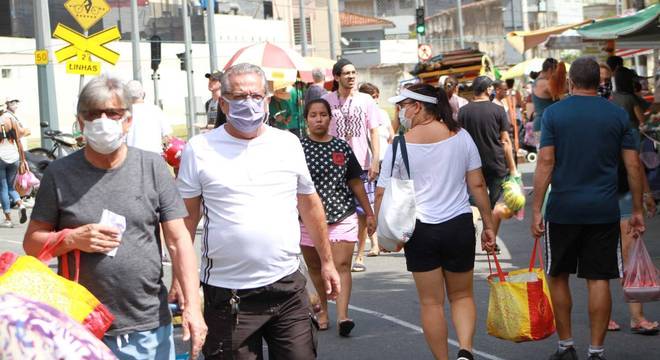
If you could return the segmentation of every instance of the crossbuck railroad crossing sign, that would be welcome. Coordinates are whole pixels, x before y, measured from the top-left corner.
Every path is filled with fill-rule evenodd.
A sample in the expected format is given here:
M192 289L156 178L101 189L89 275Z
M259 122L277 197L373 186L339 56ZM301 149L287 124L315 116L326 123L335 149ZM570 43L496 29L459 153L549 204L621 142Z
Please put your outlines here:
M73 58L78 55L78 61L67 61L66 71L71 74L92 75L96 75L100 74L100 63L91 61L90 55L93 55L111 64L116 64L119 58L120 54L104 46L106 43L121 39L121 34L116 26L111 27L90 36L86 36L60 23L52 35L69 43L69 45L55 52L56 60L60 62Z

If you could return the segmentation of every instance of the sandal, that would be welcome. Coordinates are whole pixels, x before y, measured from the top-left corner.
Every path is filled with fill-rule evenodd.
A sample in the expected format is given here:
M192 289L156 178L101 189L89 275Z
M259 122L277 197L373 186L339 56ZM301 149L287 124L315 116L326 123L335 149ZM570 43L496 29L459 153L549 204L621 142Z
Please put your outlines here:
M657 334L660 330L658 322L650 322L644 319L635 324L632 320L631 323L631 331L633 334L648 335L653 335Z
M380 251L378 250L370 250L367 254L366 256L369 257L376 257L380 255Z
M621 330L620 325L617 324L614 320L610 320L608 324L607 331L619 331Z
M342 320L338 322L338 331L340 336L345 337L349 337L350 333L355 326L355 323L350 319L345 319L347 320Z
M317 322L319 331L323 331L328 330L329 326L329 319L327 319L327 314L325 314L326 319L323 321L320 320L321 316L319 316L325 312L322 310L320 310L316 315Z
M366 267L364 264L355 262L352 266L351 271L352 272L362 272L366 271Z

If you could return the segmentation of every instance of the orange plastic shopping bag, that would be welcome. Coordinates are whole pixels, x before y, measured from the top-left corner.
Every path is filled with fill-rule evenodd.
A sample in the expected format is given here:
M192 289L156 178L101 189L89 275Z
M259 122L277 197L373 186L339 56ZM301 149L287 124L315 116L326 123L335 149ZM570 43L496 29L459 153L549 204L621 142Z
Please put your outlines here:
M98 338L102 338L115 318L104 305L100 303L98 299L84 287L77 283L77 275L79 268L79 253L76 254L76 273L75 282L56 274L45 264L41 260L48 260L53 256L49 253L64 236L60 235L60 239L53 239L40 254L38 259L31 256L20 256L11 252L0 253L0 294L13 293L23 297L49 305L82 324ZM63 274L68 274L68 264L63 260ZM61 258L66 260L66 255Z
M487 320L487 328L488 334L502 339L518 342L541 340L551 335L555 332L554 316L548 287L543 269L543 265L539 248L539 240L537 237L532 253L529 268L512 271L507 273L503 272L496 256L493 254L494 260L498 274L493 274L492 269L488 281L490 288L489 302ZM537 250L541 268L534 268Z

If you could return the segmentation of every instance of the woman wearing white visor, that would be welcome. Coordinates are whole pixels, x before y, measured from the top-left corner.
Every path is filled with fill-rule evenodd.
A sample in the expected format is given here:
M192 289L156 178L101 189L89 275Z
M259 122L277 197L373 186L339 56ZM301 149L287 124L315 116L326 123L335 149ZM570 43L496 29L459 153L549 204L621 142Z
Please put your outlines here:
M477 148L469 134L453 119L445 91L425 84L417 84L401 91L400 95L388 99L399 107L399 118L401 125L409 130L405 135L411 179L414 180L417 220L414 232L404 248L408 272L412 272L421 305L421 319L425 337L435 359L448 359L447 326L444 313L445 292L450 304L452 318L460 348L456 359L472 360L472 344L476 323L476 309L473 297L473 271L475 256L475 231L468 197L468 189L474 198L482 215L484 226L481 242L483 250L492 251L495 243L490 205L481 169L481 162ZM399 150L393 162L392 146L388 146L382 166L376 194L376 209L378 213L384 191L391 177L406 179L407 175Z

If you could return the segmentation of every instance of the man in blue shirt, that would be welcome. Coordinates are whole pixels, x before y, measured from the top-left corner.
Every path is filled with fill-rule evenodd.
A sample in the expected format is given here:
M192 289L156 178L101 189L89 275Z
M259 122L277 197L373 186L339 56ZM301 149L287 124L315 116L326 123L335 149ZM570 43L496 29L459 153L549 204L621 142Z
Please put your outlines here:
M589 309L591 329L591 340L588 360L603 359L604 341L611 310L611 299L609 280L622 277L618 198L617 193L617 175L619 156L623 157L633 199L633 210L629 229L636 237L643 232L641 169L627 114L624 110L597 95L599 80L599 64L591 58L581 57L573 63L569 72L571 96L547 108L543 116L539 158L534 179L534 193L532 234L537 237L545 235L546 264L560 347L550 360L577 360L571 330L571 296L569 286L569 274L577 273L578 277L586 279L589 292ZM549 183L553 185L547 204L545 223L540 211Z

